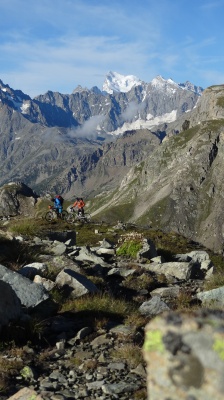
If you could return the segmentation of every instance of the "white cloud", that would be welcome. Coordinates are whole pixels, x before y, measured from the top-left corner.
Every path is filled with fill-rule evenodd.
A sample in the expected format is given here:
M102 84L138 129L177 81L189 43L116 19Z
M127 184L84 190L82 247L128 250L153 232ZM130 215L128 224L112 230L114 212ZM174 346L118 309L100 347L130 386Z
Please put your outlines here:
M75 128L70 131L68 135L71 137L86 137L94 139L97 135L97 133L96 133L98 125L102 123L105 118L104 116L100 115L95 115L97 116L93 116L88 120L83 123L82 126Z
M132 100L131 102L129 102L127 107L125 111L123 112L122 117L123 121L127 121L128 122L132 121L135 116L139 117L140 110L141 111L144 107L144 103L138 104Z

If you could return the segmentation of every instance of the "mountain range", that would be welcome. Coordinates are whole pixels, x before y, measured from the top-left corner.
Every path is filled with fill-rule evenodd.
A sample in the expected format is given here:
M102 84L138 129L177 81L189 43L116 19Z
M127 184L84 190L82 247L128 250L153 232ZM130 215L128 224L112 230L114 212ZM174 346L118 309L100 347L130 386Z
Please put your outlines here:
M166 80L159 75L148 84L132 76L125 77L117 73L110 73L106 76L102 91L95 86L90 90L79 86L69 95L50 91L33 99L19 90L14 90L0 80L0 157L2 168L0 179L0 185L12 180L23 181L39 192L50 191L59 191L65 194L80 193L90 196L101 190L101 185L105 185L105 177L99 181L89 177L91 170L106 168L105 176L112 174L107 168L111 152L115 153L113 164L118 164L126 171L129 166L141 160L146 155L137 144L141 135L132 135L132 140L122 139L125 132L139 132L146 129L146 141L158 145L166 134L164 127L168 123L176 120L180 116L189 112L196 104L203 90L187 82L179 85L170 79ZM126 149L130 147L131 155L125 155ZM120 157L119 151L125 154ZM119 181L115 178L115 184ZM118 138L118 144L115 143Z
M108 219L121 219L126 221L152 224L160 229L171 229L201 242L211 248L221 251L223 239L222 216L222 157L224 89L221 84L205 90L189 82L179 84L170 79L166 80L159 75L147 83L131 75L123 76L114 72L108 72L101 90L96 87L88 89L79 86L70 94L63 94L49 91L32 99L20 90L14 90L0 80L0 153L1 167L0 186L12 181L22 181L41 195L59 192L67 199L82 196L89 200L89 208L94 215Z
M203 89L187 82L184 84L178 84L170 79L166 80L159 76L153 79L150 83L146 83L133 76L124 76L110 71L106 76L102 91L98 88L94 86L91 90L78 86L70 95L49 91L32 99L28 95L24 94L19 90L14 90L0 80L0 97L2 105L6 105L13 110L21 114L24 118L32 123L37 123L49 127L55 126L68 129L68 135L72 136L91 137L112 135L117 135L121 134L128 129L150 128L159 124L174 121L177 117L190 110L194 107Z

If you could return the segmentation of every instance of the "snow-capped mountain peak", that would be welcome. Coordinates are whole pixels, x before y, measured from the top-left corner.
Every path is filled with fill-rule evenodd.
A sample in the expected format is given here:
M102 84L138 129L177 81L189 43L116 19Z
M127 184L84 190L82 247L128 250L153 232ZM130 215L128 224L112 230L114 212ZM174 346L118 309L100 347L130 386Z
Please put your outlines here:
M166 80L162 76L158 75L151 81L151 85L157 90L163 90L175 92L176 89L179 89L191 91L199 95L201 95L203 91L203 88L195 85L188 81L187 81L184 83L177 83L170 78Z
M31 100L29 96L24 94L22 91L18 90L13 90L10 86L6 84L6 86L0 79L0 101L1 101L5 102L11 106L16 110L20 112L25 113L25 110L27 110L29 101Z
M163 89L167 87L174 87L178 88L178 84L171 79L170 78L167 80L162 77L163 76L158 75L151 81L151 85L157 89Z
M137 86L142 84L142 82L140 79L133 75L123 75L116 72L112 72L110 71L106 76L103 86L103 91L104 91L111 94L114 92L128 92L133 88L131 87Z
M182 89L191 91L199 95L201 95L204 89L202 87L198 86L195 85L188 81L184 82L186 83L179 83L179 87L183 88Z

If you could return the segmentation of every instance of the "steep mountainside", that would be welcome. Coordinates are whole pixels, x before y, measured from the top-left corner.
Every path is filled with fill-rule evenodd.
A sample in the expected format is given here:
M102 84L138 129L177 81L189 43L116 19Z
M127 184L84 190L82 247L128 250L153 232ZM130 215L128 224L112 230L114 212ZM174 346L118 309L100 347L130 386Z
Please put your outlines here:
M120 137L114 142L105 143L102 147L102 155L99 159L94 168L88 171L85 175L85 181L82 188L79 185L77 181L72 187L76 193L81 191L85 197L92 197L102 192L115 189L122 180L125 174L129 171L132 166L134 166L143 160L150 154L160 145L161 141L160 137L145 129L127 132L121 137Z
M136 166L130 169L126 176L122 181L115 194L96 212L111 215L111 210L123 210L123 218L127 220L147 224L167 230L175 231L202 243L217 251L221 251L223 246L224 228L223 198L224 186L224 85L208 88L203 94L196 109L188 114L189 128L176 135L166 139L144 160Z

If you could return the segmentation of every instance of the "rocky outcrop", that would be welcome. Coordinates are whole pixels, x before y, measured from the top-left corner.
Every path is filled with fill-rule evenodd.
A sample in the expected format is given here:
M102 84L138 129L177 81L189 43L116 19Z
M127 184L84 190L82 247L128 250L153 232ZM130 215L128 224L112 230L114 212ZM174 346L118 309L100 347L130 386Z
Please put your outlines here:
M20 215L27 216L31 216L35 214L35 209L34 207L37 201L38 195L30 188L21 182L11 182L0 188L0 216L7 216L5 217L12 216Z

